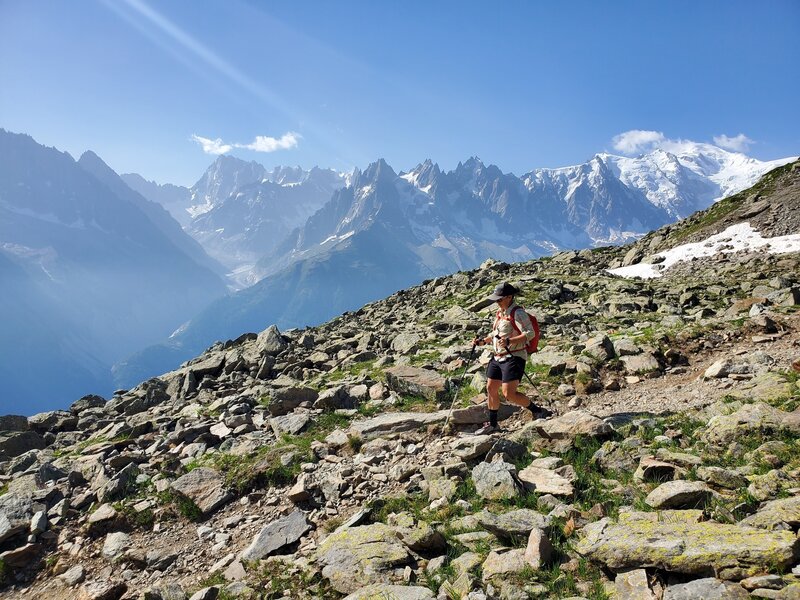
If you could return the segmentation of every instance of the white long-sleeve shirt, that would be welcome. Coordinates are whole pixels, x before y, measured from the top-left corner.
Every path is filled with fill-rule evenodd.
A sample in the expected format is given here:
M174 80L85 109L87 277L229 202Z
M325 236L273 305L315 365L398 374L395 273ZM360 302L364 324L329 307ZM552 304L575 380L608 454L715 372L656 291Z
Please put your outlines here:
M512 356L517 356L527 360L528 354L524 347L535 337L535 333L532 322L524 308L516 304L512 304L506 311L497 311L494 317L492 335L495 359L500 361L506 360ZM501 338L516 337L520 332L525 334L525 340L515 344L511 344L507 350L500 344ZM515 331L511 321L512 314L519 332Z

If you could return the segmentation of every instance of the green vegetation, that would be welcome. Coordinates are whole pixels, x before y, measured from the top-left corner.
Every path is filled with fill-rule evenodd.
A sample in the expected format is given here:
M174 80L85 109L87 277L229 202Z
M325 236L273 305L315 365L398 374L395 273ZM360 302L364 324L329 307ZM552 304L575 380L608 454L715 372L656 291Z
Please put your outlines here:
M176 493L170 490L156 494L157 501L162 505L174 507L180 515L193 522L200 522L203 518L202 512L199 508L191 499Z

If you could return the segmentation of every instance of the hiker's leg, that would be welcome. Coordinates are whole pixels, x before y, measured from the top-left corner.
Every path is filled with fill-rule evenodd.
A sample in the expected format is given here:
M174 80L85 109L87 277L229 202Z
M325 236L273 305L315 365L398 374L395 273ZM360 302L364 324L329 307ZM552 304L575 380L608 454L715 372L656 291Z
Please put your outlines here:
M487 402L489 410L499 410L500 405L499 392L500 389L503 384L500 379L487 379Z
M528 407L531 403L530 399L517 390L520 382L518 379L514 381L504 382L502 384L502 392L507 401L518 406L524 407Z

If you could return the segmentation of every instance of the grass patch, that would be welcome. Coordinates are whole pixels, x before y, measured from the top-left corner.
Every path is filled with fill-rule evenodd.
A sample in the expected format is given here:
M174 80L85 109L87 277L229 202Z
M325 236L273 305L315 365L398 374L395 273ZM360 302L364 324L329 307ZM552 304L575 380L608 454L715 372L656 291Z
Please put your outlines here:
M174 507L180 515L193 522L200 522L203 518L202 512L199 508L191 499L176 493L171 490L167 490L156 494L157 501L162 505L166 505Z

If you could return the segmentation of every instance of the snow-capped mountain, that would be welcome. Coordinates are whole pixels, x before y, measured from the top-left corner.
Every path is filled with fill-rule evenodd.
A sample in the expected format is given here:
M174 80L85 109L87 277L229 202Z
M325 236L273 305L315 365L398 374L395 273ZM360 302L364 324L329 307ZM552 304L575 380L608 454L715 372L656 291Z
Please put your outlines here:
M334 192L345 184L345 176L334 171L315 167L307 171L297 167L278 167L268 172L257 164L223 156L214 163L192 189L192 197L199 202L189 209L193 217L185 229L205 248L208 253L230 269L232 282L239 287L245 287L257 281L250 272L256 261L269 252L294 228L300 226L332 197Z

